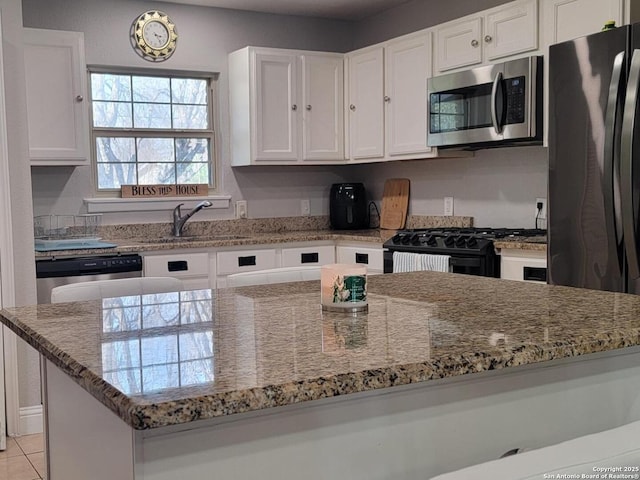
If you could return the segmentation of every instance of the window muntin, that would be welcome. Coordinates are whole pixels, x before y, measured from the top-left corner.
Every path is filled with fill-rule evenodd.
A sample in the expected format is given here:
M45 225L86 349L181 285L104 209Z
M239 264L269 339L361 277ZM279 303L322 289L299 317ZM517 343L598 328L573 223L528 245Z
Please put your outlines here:
M212 189L214 185L214 160L212 116L212 77L136 74L92 71L90 77L92 104L92 126L96 184L98 191L106 192L117 190L123 185L176 184L208 184Z

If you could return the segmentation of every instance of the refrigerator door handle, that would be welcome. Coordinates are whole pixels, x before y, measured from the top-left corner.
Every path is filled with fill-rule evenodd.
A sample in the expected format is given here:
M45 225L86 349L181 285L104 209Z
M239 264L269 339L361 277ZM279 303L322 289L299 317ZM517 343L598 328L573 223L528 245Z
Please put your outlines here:
M493 82L491 96L491 115L492 123L496 133L499 134L502 132L502 126L499 121L498 117L497 106L497 99L498 89L502 81L503 77L502 72L498 72L495 77Z
M623 84L624 77L623 72L625 52L620 52L614 59L607 104L605 123L604 158L603 190L607 235L609 239L609 258L617 258L619 267L622 268L622 260L619 249L621 233L618 229L622 227L616 207L614 196L616 189L615 181L619 182L619 178L616 174L619 170L619 158L616 146L616 132L618 131L621 108L621 101L624 97Z
M640 277L640 268L639 264L636 237L636 220L637 216L634 210L634 190L633 171L635 114L637 106L640 83L640 49L634 49L627 87L623 118L621 140L621 164L620 168L621 192L624 243L628 263L629 279L636 279Z

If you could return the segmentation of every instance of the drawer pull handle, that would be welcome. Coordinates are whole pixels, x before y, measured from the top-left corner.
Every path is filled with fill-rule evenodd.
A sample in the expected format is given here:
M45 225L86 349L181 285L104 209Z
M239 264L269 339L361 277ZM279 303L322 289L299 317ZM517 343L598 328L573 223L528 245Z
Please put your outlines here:
M543 267L523 267L523 279L525 280L545 282L547 281L547 269Z
M254 255L252 256L248 256L238 257L238 265L239 267L250 266L255 266L256 264L256 256Z
M301 263L303 264L314 263L318 263L319 261L319 256L317 252L312 252L314 253L302 253L301 256Z
M368 264L368 254L360 253L356 253L355 256L355 262L361 264Z
M167 268L169 272L188 271L188 262L183 260L179 261L168 261L167 264Z

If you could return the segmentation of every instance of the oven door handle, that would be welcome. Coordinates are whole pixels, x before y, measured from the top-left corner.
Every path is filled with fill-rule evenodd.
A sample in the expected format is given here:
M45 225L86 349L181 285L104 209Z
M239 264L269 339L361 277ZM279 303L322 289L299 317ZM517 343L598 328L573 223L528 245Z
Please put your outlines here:
M498 90L502 82L503 78L502 72L498 72L495 77L493 82L491 94L491 117L493 126L497 134L501 134L503 125L501 125L498 117L497 106L497 100ZM502 113L500 116L502 117Z

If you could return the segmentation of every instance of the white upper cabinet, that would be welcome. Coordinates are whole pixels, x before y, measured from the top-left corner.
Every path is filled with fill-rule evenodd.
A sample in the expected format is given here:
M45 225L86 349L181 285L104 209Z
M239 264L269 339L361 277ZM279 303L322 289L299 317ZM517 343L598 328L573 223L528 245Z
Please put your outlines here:
M343 55L305 53L301 55L303 99L303 108L302 112L303 124L303 160L344 160L344 116L343 112L344 104L344 64Z
M427 145L427 78L431 76L431 36L428 32L421 34L388 42L385 46L385 92L386 152L388 156L416 154L430 153L433 149Z
M363 49L348 54L348 97L349 155L351 160L387 160L421 158L434 155L436 151L427 145L427 79L431 74L431 32L424 31L417 34L404 36L376 46Z
M32 165L80 165L87 164L89 159L89 122L83 33L24 28L24 56L29 137L29 152Z
M600 31L607 20L615 20L617 25L624 24L623 9L626 2L629 7L630 3L623 0L542 0L542 27L545 45L550 45L573 39Z
M538 24L537 20L538 12L537 0L519 0L454 21L443 24L435 28L436 40L437 70L442 72L462 67L496 61L494 60L538 49Z
M383 47L378 46L357 51L348 55L349 75L348 98L348 106L350 157L354 159L384 157L384 104Z
M308 52L277 49L247 47L229 55L229 90L231 127L232 165L312 163L344 162L343 103L343 54Z
M279 161L296 161L298 157L298 136L297 71L296 56L291 54L274 54L255 52L253 56L253 64L255 71L255 94L252 98L253 128L255 132L254 143L254 158L257 162L274 160Z

